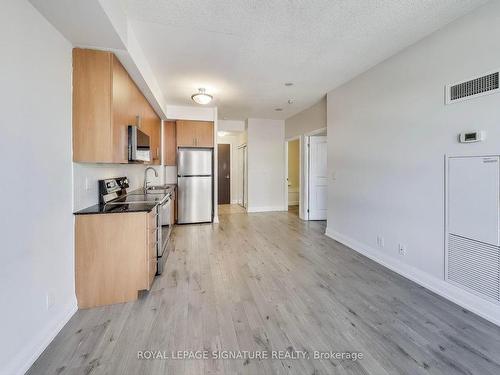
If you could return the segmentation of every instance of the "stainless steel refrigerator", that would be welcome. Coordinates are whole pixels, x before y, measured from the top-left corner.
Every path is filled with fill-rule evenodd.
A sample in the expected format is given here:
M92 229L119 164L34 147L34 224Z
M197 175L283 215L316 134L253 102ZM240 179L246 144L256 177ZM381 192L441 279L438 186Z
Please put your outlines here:
M212 222L213 218L213 150L202 148L178 148L178 156L178 223L183 224L193 223Z

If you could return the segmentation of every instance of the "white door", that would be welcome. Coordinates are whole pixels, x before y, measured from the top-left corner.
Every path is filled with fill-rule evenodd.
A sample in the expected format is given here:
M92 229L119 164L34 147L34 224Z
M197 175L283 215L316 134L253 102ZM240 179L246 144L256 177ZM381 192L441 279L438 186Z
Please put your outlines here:
M449 159L448 170L448 223L449 233L493 245L499 245L499 214L500 210L499 203L499 196L500 192L499 185L499 157L459 157Z
M311 136L309 139L309 220L327 220L327 192L328 188L327 165L327 136Z

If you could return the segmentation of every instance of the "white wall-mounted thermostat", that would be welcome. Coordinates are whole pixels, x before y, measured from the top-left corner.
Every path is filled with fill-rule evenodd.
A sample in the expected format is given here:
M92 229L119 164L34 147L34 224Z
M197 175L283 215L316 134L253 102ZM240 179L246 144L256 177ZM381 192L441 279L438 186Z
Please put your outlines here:
M485 132L482 130L474 130L476 131L463 132L459 134L459 142L462 143L470 143L483 141L485 138Z

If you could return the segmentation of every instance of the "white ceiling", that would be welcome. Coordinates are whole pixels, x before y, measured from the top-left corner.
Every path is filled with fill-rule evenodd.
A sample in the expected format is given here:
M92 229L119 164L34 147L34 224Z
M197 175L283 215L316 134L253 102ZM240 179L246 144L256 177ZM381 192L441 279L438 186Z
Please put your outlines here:
M487 0L247 0L123 0L127 16L168 104L193 105L189 97L200 87L205 87L216 99L220 118L239 119L254 117L284 119L312 105L329 91L457 18L484 4ZM294 82L293 87L285 87L284 82ZM287 104L287 99L294 99L294 104ZM277 107L284 108L282 112L274 111Z

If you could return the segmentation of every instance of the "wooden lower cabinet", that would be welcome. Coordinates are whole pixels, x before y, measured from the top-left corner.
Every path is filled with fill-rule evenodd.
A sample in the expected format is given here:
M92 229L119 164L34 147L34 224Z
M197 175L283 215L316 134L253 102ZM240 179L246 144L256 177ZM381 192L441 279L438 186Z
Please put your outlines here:
M75 272L76 292L79 308L87 308L131 301L137 299L139 290L150 290L156 271L156 211L151 212L81 215L77 215L75 221Z

